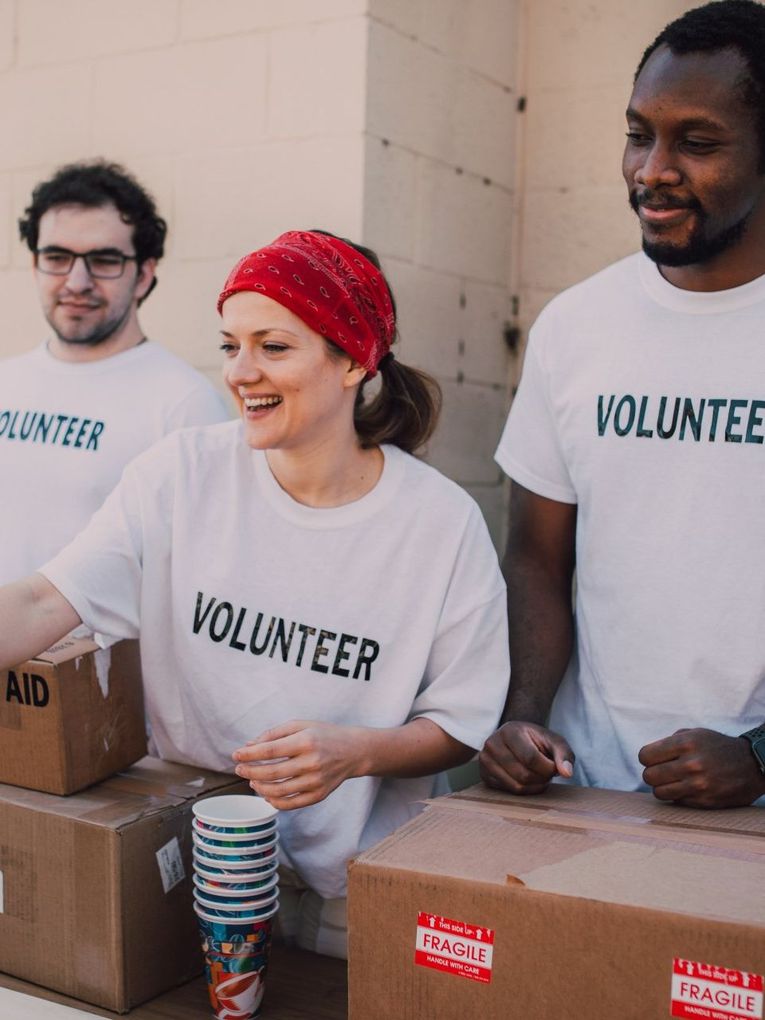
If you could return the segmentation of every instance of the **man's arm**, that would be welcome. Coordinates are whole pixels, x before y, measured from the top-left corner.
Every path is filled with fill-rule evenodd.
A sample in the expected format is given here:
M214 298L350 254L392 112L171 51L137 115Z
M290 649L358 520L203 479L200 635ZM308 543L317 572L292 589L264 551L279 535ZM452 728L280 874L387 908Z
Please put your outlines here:
M541 793L555 774L571 776L574 755L564 738L545 728L553 700L570 659L574 638L572 590L575 555L576 506L548 499L512 483L509 534L503 569L507 584L511 674L510 688L502 725L486 743L479 757L482 778L488 784L519 793Z
M41 574L33 574L23 579L0 588L0 670L19 664L39 654L81 623L80 617L64 596Z

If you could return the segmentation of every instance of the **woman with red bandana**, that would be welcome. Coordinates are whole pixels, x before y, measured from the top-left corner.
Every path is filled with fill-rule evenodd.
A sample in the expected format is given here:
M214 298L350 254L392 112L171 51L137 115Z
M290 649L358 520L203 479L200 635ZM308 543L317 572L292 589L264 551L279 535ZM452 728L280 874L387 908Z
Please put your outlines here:
M95 632L140 638L147 711L155 754L219 771L234 767L257 793L282 810L283 926L304 947L344 955L346 861L417 813L420 801L446 789L440 774L472 757L493 730L504 702L509 674L504 583L478 506L461 489L412 455L432 433L437 413L437 387L427 376L394 360L395 312L391 295L374 253L318 231L288 232L236 264L219 296L224 379L240 411L238 421L175 433L135 460L88 528L38 574L0 591L0 664L22 662L83 621Z

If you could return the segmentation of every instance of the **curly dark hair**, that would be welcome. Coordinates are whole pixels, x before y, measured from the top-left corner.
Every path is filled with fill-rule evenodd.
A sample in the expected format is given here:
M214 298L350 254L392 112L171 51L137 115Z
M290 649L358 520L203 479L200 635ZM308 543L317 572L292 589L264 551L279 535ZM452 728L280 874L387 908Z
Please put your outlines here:
M667 45L673 53L678 55L699 52L713 52L725 49L736 49L747 64L748 75L739 82L741 96L746 105L752 108L757 123L760 147L760 171L765 170L765 6L753 0L715 0L687 12L664 28L643 54L635 75L635 80L655 50L662 45Z
M163 255L167 224L158 214L154 200L122 166L102 160L72 163L59 168L51 178L38 184L33 190L31 202L18 222L20 237L33 252L37 248L40 218L53 206L71 203L93 208L111 203L116 207L125 222L133 225L133 241L139 265L148 258L160 259Z

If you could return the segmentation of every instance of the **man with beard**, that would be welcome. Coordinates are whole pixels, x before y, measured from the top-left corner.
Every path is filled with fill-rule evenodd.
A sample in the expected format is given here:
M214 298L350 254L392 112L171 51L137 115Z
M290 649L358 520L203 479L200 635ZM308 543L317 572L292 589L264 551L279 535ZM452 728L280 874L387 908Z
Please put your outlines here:
M502 725L480 753L484 781L516 793L540 793L553 778L618 789L650 789L661 800L708 808L749 805L765 794L765 543L762 537L765 476L765 7L749 0L722 0L690 11L664 29L646 52L638 68L629 104L623 172L642 231L643 249L552 300L532 329L521 383L496 459L513 480L506 569L513 679ZM572 613L572 580L576 566L576 613Z
M30 204L19 224L21 237L32 251L35 279L43 312L53 334L46 342L27 353L0 362L0 473L3 495L0 501L0 583L8 582L35 570L78 532L116 484L127 461L169 432L181 426L220 422L228 417L223 401L202 374L146 337L138 320L138 307L156 285L155 268L163 253L166 225L150 196L122 167L100 161L66 166L34 189Z

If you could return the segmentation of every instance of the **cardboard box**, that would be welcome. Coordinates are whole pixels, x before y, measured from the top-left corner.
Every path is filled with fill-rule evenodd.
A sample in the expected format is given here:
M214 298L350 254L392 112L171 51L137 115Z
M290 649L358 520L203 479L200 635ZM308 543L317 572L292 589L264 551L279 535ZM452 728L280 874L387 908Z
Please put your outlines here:
M765 965L765 811L757 808L707 812L660 804L649 794L630 794L555 785L542 797L516 798L479 786L431 803L424 813L352 862L349 869L349 1020L476 1018L484 1020L658 1020L671 1016L710 1020L761 1019Z
M192 902L191 857L191 804L212 794L248 792L247 785L235 777L145 758L129 770L68 799L10 786L0 786L0 970L84 1001L122 1012L192 977L202 969L202 957Z
M0 782L52 793L69 794L102 780L132 764L147 753L139 649L137 641L122 641L103 651L92 641L68 637L35 659L0 674Z

